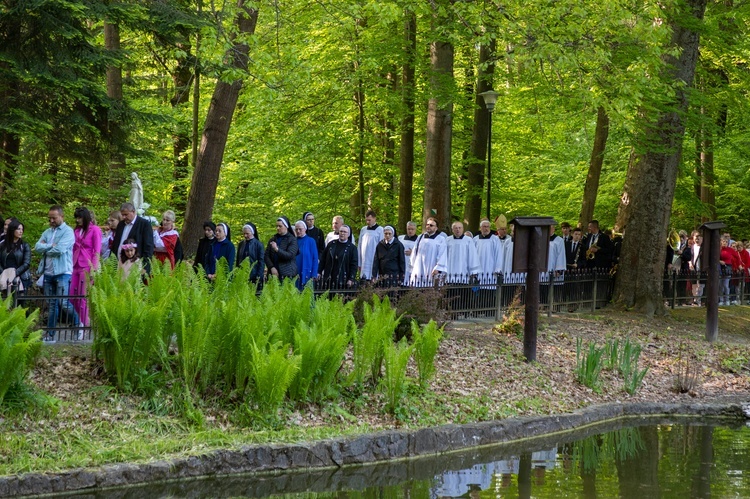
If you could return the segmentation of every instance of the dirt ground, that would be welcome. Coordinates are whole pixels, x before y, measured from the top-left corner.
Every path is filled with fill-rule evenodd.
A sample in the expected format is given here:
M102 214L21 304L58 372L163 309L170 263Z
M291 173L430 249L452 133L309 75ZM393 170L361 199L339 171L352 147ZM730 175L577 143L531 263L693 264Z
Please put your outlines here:
M492 321L462 321L448 324L436 359L437 373L426 391L411 397L399 416L384 413L382 396L377 394L339 404L340 408L314 406L298 407L282 415L289 424L311 427L321 427L355 422L372 430L400 427L414 427L451 422L459 423L519 416L559 413L594 404L635 401L672 401L750 398L750 307L722 308L719 339L713 346L704 340L705 308L687 308L676 310L670 316L648 320L636 315L608 310L596 315L564 314L550 318L540 317L538 336L537 361L529 364L523 358L522 324L515 328L503 327ZM143 404L135 398L112 394L101 377L94 376L96 370L89 348L57 344L55 353L43 355L32 375L33 384L64 402L54 424L65 425L68 418L84 428L105 421L111 422L143 417ZM575 378L577 338L582 338L585 349L590 341L602 346L618 338L621 343L628 339L642 347L638 368L648 368L641 387L632 395L626 393L622 376L614 370L602 370L600 387L596 390L582 385ZM229 428L233 426L230 415L209 409L208 421Z

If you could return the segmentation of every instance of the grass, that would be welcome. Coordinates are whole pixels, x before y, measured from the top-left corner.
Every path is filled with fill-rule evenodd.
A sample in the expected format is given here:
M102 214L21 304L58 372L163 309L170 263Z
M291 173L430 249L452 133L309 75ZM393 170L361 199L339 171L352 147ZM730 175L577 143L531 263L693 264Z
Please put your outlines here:
M92 376L91 351L82 346L60 344L43 348L30 382L53 399L52 403L41 402L29 410L7 408L0 411L0 475L37 471L56 471L122 462L144 462L205 453L214 449L235 448L254 443L290 443L353 435L394 428L411 428L543 414L564 413L580 407L619 400L663 400L680 396L671 391L679 342L684 342L686 352L699 352L706 382L695 389L703 396L722 395L730 390L747 395L750 391L745 374L737 375L721 368L721 361L739 365L750 344L750 330L720 332L718 345L712 346L702 341L701 321L674 315L650 322L626 313L608 315L608 325L576 315L542 322L548 325L539 338L538 363L524 363L520 338L491 332L491 325L472 326L457 324L447 329L436 359L437 373L426 387L410 382L395 417L385 412L386 394L375 390L343 389L339 401L283 403L277 410L275 422L254 420L221 398L194 401L205 417L199 425L174 408L184 402L176 385L150 394L118 392L106 384L102 376ZM643 346L639 367L649 367L646 384L632 399L623 393L622 378L611 371L603 372L600 395L575 383L575 339L582 335L588 343L604 344L607 338L620 338L620 346L628 335ZM750 307L729 307L731 315L750 317ZM414 380L419 372L413 359L406 370ZM353 351L347 350L348 363ZM693 400L688 394L681 400Z

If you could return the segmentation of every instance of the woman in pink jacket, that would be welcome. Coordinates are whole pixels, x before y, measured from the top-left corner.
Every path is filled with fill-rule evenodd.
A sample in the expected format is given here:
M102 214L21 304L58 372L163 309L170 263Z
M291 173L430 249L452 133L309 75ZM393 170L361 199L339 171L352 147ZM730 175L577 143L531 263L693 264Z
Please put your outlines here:
M91 215L88 209L84 207L80 207L75 210L74 215L76 222L76 226L74 230L75 240L73 251L73 270L69 292L71 296L86 295L86 286L88 275L99 266L99 256L101 248L102 234L101 229L92 223ZM89 326L89 316L86 298L70 299L73 306L79 315L81 326ZM83 329L78 334L78 339L83 340Z

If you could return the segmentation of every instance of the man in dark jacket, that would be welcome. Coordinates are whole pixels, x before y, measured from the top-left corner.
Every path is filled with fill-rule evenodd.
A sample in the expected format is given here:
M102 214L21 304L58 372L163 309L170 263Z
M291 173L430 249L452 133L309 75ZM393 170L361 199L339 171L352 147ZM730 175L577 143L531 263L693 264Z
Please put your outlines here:
M265 254L265 262L270 275L278 277L279 279L294 278L298 273L296 262L296 256L298 252L297 238L290 231L291 225L287 217L283 216L277 219L276 224L277 234L272 237L267 246Z
M122 220L118 223L113 240L113 244L112 253L119 259L121 245L128 239L132 239L137 243L136 252L137 256L142 258L144 268L148 273L150 270L150 261L153 256L154 248L153 230L149 221L142 217L137 216L135 209L132 203L123 203L120 209Z
M342 225L339 229L338 238L329 242L325 249L320 261L319 272L324 288L329 289L340 289L346 287L351 287L355 282L358 265L358 259L357 248L350 240L351 228L346 225Z

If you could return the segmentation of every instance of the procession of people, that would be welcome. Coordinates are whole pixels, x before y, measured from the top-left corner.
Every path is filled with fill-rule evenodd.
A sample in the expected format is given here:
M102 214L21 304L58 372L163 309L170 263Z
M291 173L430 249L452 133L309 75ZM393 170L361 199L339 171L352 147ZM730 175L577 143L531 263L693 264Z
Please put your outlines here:
M191 265L211 282L216 276L218 262L223 260L229 271L241 265L251 266L250 281L260 287L269 279L295 279L299 290L312 283L319 289L344 290L368 281L380 286L425 287L436 285L472 285L475 292L491 290L500 283L523 285L526 273L513 272L513 226L502 215L493 221L481 219L477 236L466 231L463 221L452 222L449 234L440 230L437 218L427 217L421 235L415 222L406 223L406 234L398 235L393 225L380 226L375 212L368 209L357 239L340 214L332 218L332 229L327 235L315 225L315 215L307 210L294 224L285 216L276 217L275 233L264 246L252 221L243 224L238 245L233 244L229 223L206 221ZM135 176L131 199L110 215L100 229L92 212L84 206L75 209L73 229L65 223L63 207L56 205L48 210L49 225L32 249L40 258L37 283L48 300L47 340L53 342L59 314L65 314L80 340L90 325L86 289L101 261L114 256L126 274L136 267L146 280L153 258L173 268L185 258L173 210L164 211L160 219L142 217L132 200L143 203L140 182ZM543 304L548 293L557 302L578 300L582 288L573 284L583 270L613 273L617 268L623 236L601 230L598 220L590 220L585 230L563 222L557 235L554 224L550 229L547 271L540 274ZM24 224L14 217L8 217L0 242L0 290L24 293L31 287L31 246L23 240ZM722 236L720 305L738 304L738 286L750 266L750 246L747 241L737 242L726 233ZM679 242L668 244L665 272L700 275L702 233L679 231ZM665 280L664 296L677 293L678 305L700 305L706 280L691 276L676 286ZM609 300L606 291L597 293L596 303ZM482 304L493 300L491 292L483 292ZM454 292L456 300L463 301L465 292Z

